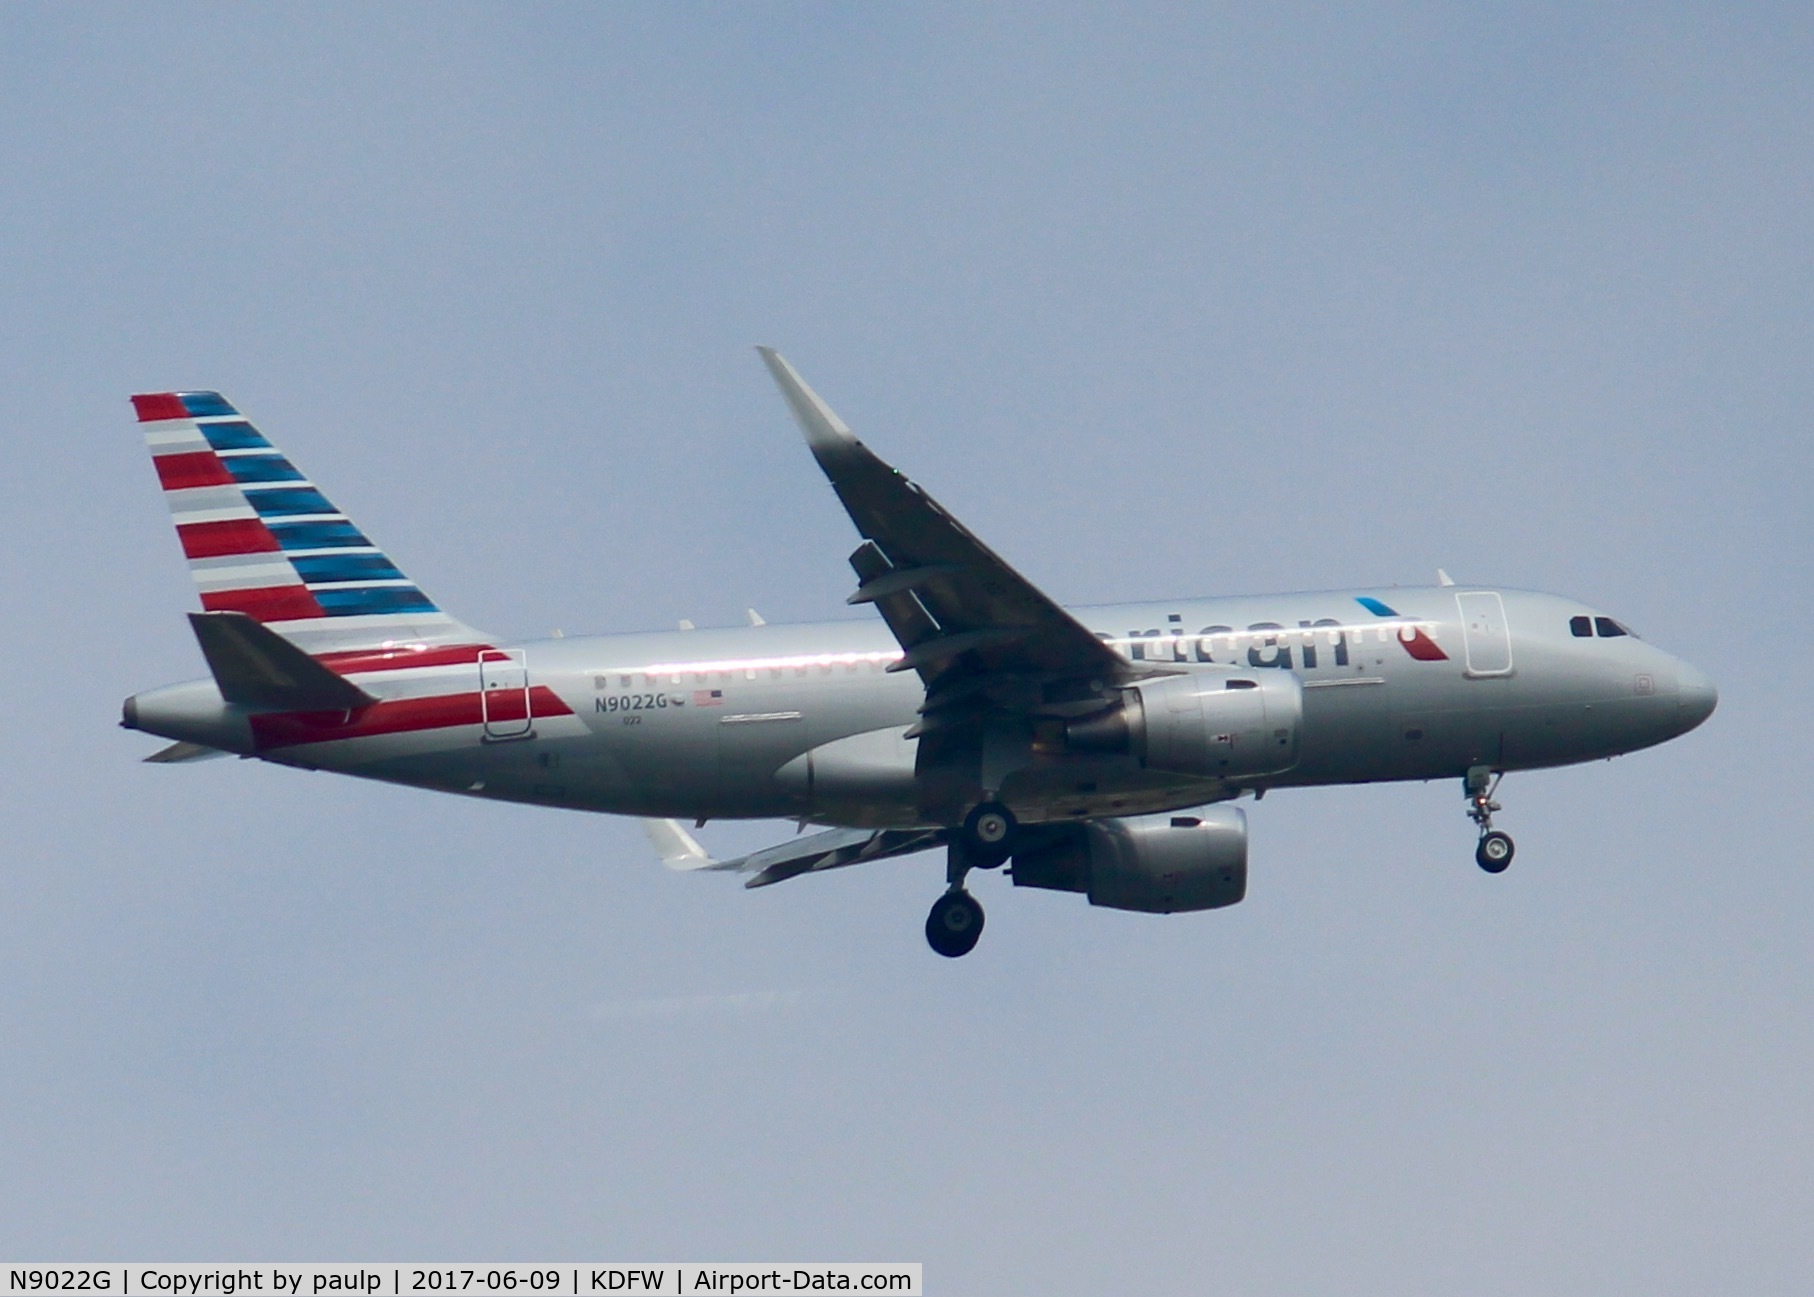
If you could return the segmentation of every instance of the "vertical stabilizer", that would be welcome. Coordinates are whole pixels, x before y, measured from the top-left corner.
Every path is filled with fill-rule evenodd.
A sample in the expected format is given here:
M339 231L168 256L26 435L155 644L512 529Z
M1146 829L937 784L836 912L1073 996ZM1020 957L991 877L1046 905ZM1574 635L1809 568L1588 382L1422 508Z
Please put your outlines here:
M204 610L245 614L312 654L408 645L483 643L478 633L444 613L240 413L215 391L138 394L132 398Z

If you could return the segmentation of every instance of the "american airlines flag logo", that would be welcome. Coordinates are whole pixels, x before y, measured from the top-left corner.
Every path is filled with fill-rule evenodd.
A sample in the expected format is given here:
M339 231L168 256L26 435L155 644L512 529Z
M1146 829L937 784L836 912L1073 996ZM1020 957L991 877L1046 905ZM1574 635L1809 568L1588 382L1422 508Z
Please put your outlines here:
M1398 626L1397 637L1411 658L1423 661L1447 661L1449 656L1436 643L1424 626L1411 622ZM1380 617L1400 617L1397 611L1376 598L1358 595L1355 600L1371 612Z
M697 707L714 707L723 705L723 690L695 690L692 696L693 705Z

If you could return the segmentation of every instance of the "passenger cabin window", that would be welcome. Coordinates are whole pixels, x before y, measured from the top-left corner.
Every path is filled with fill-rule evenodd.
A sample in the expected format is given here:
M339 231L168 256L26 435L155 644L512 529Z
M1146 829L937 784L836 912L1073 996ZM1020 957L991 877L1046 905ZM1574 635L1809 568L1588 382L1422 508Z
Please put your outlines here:
M1594 619L1598 635L1609 638L1626 636L1629 632L1620 624L1608 617L1601 616Z
M1569 624L1572 635L1576 637L1591 637L1593 633L1591 619L1586 615L1572 617Z

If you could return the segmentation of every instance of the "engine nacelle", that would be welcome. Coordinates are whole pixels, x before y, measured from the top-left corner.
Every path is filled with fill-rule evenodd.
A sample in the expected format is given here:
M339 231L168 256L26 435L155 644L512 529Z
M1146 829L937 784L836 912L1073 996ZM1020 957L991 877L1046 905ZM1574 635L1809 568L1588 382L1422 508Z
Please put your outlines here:
M1186 812L1106 819L1079 824L1042 826L1028 834L1034 840L1013 856L1012 878L1015 885L1084 893L1092 905L1151 913L1203 910L1232 905L1245 898L1247 871L1247 830L1244 812L1237 807L1217 806Z
M851 735L810 749L778 768L774 781L807 805L852 824L885 824L911 820L917 814L919 788L916 777L917 741L904 738L905 727L894 727Z
M1281 670L1241 672L1195 672L1143 682L1123 690L1121 700L1108 710L1070 722L1066 729L1066 747L1075 752L1131 753L1148 769L1191 776L1232 779L1275 774L1290 769L1298 760L1303 713L1301 684L1292 673Z

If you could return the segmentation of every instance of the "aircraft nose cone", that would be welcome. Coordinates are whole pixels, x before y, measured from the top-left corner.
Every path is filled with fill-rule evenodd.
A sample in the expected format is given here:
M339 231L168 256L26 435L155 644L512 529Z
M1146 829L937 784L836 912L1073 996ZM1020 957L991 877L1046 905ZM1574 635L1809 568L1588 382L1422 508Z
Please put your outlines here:
M1697 727L1714 712L1718 700L1718 691L1712 679L1695 667L1682 663L1678 671L1678 714L1683 733Z

